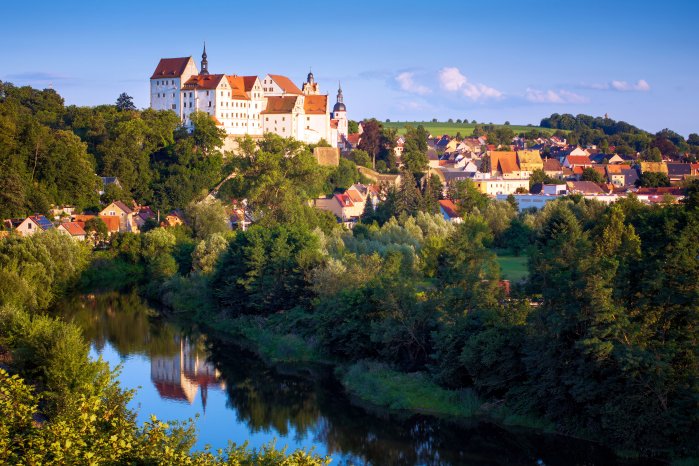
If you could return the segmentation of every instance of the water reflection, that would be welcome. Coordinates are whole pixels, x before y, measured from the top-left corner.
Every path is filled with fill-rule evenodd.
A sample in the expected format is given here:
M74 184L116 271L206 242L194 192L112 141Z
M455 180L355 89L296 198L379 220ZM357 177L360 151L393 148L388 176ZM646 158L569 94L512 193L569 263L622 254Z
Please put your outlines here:
M112 363L123 363L120 379L128 389L143 385L134 398L142 421L152 413L163 419L184 420L198 413L199 449L208 443L215 448L223 447L230 440L240 443L248 439L254 448L276 438L279 446L287 445L291 448L314 448L317 453L332 455L334 464L454 465L459 464L538 464L620 464L610 451L593 444L555 436L502 428L486 423L459 423L422 416L399 415L360 407L347 398L328 368L320 367L304 367L280 366L272 368L238 347L179 328L159 318L136 294L114 294L76 297L61 303L60 309L64 317L77 323L92 342L96 351ZM642 464L636 461L621 464Z
M178 354L171 356L153 356L150 361L151 369L150 373L151 379L161 398L179 401L187 401L190 405L194 402L197 392L201 389L201 405L205 413L209 387L224 389L226 384L221 380L219 371L210 363L206 361L205 357L187 337L178 338L181 348Z

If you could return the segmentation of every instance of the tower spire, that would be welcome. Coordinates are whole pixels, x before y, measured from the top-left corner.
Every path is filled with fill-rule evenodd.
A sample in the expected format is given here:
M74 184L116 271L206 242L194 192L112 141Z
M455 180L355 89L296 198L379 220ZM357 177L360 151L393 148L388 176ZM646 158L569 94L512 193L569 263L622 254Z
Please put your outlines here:
M204 41L204 44L201 63L201 70L200 74L204 75L208 75L209 74L208 69L208 63L207 59L206 46Z
M338 81L338 87L337 102L339 103L343 103L343 96L342 92L341 83L342 82Z

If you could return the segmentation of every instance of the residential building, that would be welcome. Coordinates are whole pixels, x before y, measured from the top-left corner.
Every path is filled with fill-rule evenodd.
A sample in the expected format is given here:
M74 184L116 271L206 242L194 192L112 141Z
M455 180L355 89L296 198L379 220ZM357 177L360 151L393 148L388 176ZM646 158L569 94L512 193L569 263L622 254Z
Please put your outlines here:
M534 170L543 170L544 166L543 160L541 158L539 150L520 150L516 152L520 171L523 178L529 178Z
M115 217L119 219L119 226L118 231L123 232L129 232L133 231L132 218L134 215L134 211L121 201L113 201L98 213L100 217Z
M490 153L491 171L491 175L509 179L519 179L523 178L520 168L517 162L517 154L513 151L494 151Z
M444 200L439 200L440 212L445 220L450 222L457 223L462 223L463 219L459 216L457 207L452 200L446 199Z
M30 236L40 232L48 230L53 228L53 223L44 216L37 214L26 218L16 226L15 231L22 236Z
M63 234L70 236L73 240L84 241L86 237L86 233L82 226L77 222L66 222L58 225L57 231Z
M528 192L529 190L529 179L497 178L491 178L489 179L474 179L474 183L482 193L492 196L495 196L499 194L503 194L507 195L516 193L518 190Z

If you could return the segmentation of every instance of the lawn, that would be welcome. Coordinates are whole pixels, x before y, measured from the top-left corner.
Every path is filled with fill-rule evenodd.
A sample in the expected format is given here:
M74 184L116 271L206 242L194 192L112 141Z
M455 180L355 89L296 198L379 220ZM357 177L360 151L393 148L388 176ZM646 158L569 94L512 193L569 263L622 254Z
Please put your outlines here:
M498 255L497 260L500 266L502 277L513 282L519 282L525 280L528 276L528 270L527 257L523 255L524 256Z
M438 122L435 123L431 122L382 122L383 126L389 128L397 128L399 134L404 134L406 125L416 126L421 125L434 136L446 134L454 137L459 131L463 137L471 136L475 125L468 123L464 123L460 124L456 123ZM512 125L507 125L516 133L525 132L537 129L552 134L556 131L553 129L543 128L536 126ZM497 127L505 125L494 125Z

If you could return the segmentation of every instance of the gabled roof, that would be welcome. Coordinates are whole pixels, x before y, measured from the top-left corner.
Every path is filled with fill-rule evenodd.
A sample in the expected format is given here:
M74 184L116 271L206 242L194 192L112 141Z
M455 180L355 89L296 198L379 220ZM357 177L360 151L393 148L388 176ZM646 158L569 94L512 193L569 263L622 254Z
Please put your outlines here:
M107 227L108 232L112 233L113 232L118 232L120 227L120 218L117 216L104 216L100 215L99 218L104 222Z
M516 154L514 151L493 151L491 154L491 171L499 171L504 174L519 171L519 167L517 163Z
M544 171L560 171L562 170L561 163L556 159L550 158L548 158L544 160L544 165L543 167Z
M362 136L358 133L351 133L353 134L348 134L346 138L349 143L354 146L358 144L361 137Z
M131 208L129 208L126 204L121 201L114 201L113 204L120 208L123 211L127 214L131 213L133 212Z
M569 165L590 165L591 163L589 156L585 155L569 155L568 154L567 159Z
M536 150L521 150L516 152L519 159L520 165L521 163L534 164L541 164L542 160L540 155L540 151Z
M304 110L306 114L327 114L327 95L307 95L304 100Z
M671 176L687 176L691 175L691 164L687 163L667 163L668 174Z
M244 85L244 89L246 92L250 92L253 88L258 79L258 76L242 76L243 81Z
M271 74L269 75L272 79L285 93L292 94L301 95L302 91L287 77L282 75L275 75Z
M353 201L352 200L349 195L342 193L344 194L335 194L334 197L342 207L353 207L354 205Z
M668 173L668 165L664 162L640 162L641 170L642 173L649 172Z
M53 228L53 225L51 221L47 219L44 215L36 215L32 216L27 217L30 219L36 224L43 230L47 230Z
M292 113L293 110L299 97L297 96L271 96L267 98L267 105L265 110L260 113L267 114L283 114Z
M349 197L352 202L363 202L364 200L361 195L357 190L353 189L348 189L344 192Z
M445 200L439 200L440 207L448 217L453 218L457 218L459 217L456 206L452 200L447 199Z
M77 222L66 222L59 225L59 229L61 227L65 229L71 236L82 236L86 234L82 226Z
M228 82L231 87L231 97L235 100L250 100L246 92L245 85L245 81L243 77L237 76L226 76Z
M205 90L216 89L225 75L221 74L211 74L207 75L194 75L187 80L182 87L184 89L203 89Z
M607 174L623 174L623 170L628 170L631 166L627 164L609 164L607 165L606 166L606 170Z
M164 58L160 60L151 78L151 79L155 79L173 77L181 77L185 70L192 56L188 57L172 58Z
M639 179L639 175L637 170L634 168L629 168L631 169L622 170L622 174L625 176L624 183L627 186L634 185L637 180Z

